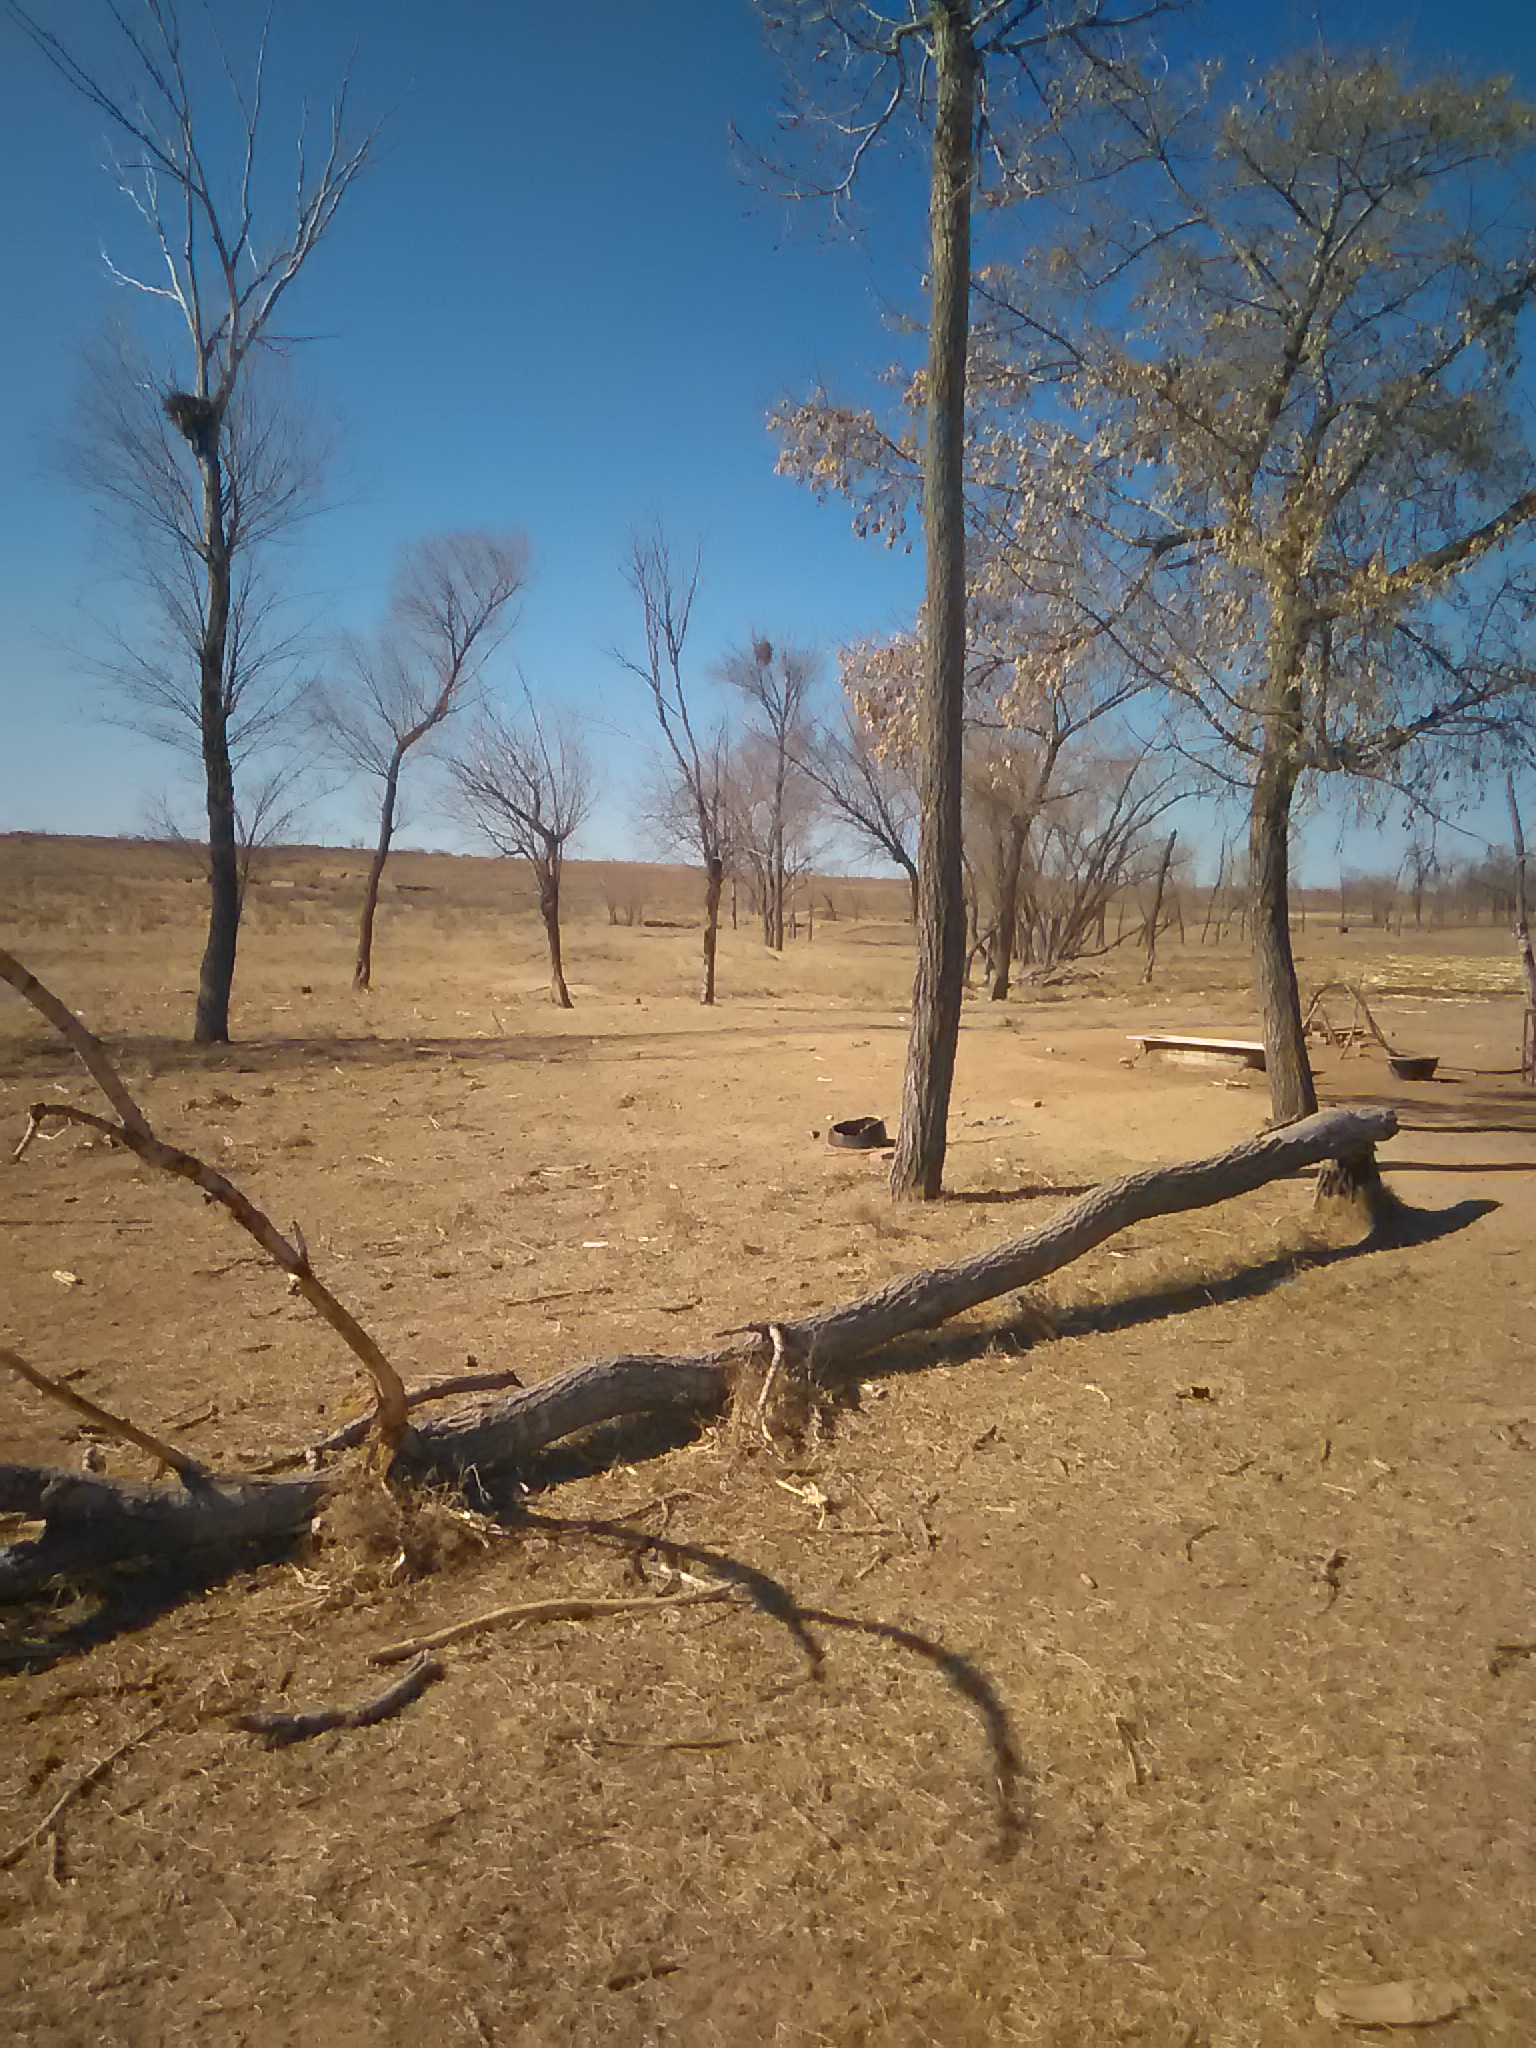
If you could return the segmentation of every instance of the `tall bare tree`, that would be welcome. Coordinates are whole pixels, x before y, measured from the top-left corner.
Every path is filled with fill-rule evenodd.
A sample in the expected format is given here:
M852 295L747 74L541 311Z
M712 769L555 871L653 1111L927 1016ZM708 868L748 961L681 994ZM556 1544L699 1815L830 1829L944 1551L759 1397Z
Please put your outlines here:
M198 517L189 537L200 575L196 659L199 726L208 822L210 919L199 980L194 1036L198 1043L227 1041L240 915L239 849L230 736L233 648L238 639L240 555L245 544L235 421L254 355L279 339L276 319L298 275L326 235L370 154L373 138L347 139L345 82L334 103L322 147L312 156L301 124L287 218L269 230L257 215L268 175L264 106L270 15L242 73L207 15L211 47L202 66L187 46L175 0L103 0L102 17L112 54L97 59L17 0L6 0L6 11L63 79L104 118L116 139L115 176L151 243L147 268L107 261L112 277L168 310L180 339L178 366L161 386L161 405L195 477ZM230 102L228 127L210 108L221 90ZM217 81L205 89L196 72Z
M838 154L830 179L798 178L791 189L841 200L850 192L869 149L903 118L930 122L928 361L923 384L922 502L926 565L925 652L916 762L919 790L917 961L900 1129L890 1176L893 1194L933 1200L941 1190L965 967L965 911L962 864L962 795L966 601L965 434L971 264L971 217L979 111L993 116L1010 83L1038 93L1060 54L1073 66L1114 44L1122 30L1163 10L1157 0L942 0L850 0L832 7L820 0L758 0L773 32L808 55L804 76L840 82L821 89L821 104L795 109L784 124L794 142L819 129Z
M799 648L775 645L763 635L753 633L746 646L728 653L721 666L721 677L741 694L749 708L748 730L761 740L767 759L764 853L764 938L771 949L783 952L786 914L786 834L791 790L807 735L807 697L817 674L814 657Z
M439 536L408 549L394 580L386 626L374 642L350 641L343 675L320 692L315 712L327 747L380 784L379 830L364 892L353 984L359 990L371 986L374 926L380 885L398 821L401 778L408 756L470 704L487 660L515 624L514 601L526 582L528 549L522 535L460 530Z
M659 527L635 535L622 573L640 603L645 645L643 661L618 653L615 658L649 688L658 726L676 775L679 800L672 812L680 839L700 860L706 877L701 1004L714 1005L721 895L732 849L732 799L728 744L723 729L699 736L684 680L684 653L701 570L698 553L686 575L675 566L669 544Z
M465 747L451 760L450 771L467 817L489 843L504 856L527 861L533 870L549 953L551 1002L564 1009L573 1007L563 970L560 905L563 864L568 844L589 815L592 796L590 766L578 738L562 725L545 726L525 685L521 713L513 717L484 706Z

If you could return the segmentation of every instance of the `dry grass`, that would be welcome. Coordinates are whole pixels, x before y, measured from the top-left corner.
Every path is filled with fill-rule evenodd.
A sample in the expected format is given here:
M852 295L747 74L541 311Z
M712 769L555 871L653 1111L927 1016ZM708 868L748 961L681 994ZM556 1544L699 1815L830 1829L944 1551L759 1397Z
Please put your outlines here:
M0 1876L0 1966L10 2038L29 2043L822 2043L1282 2048L1340 2038L1311 2002L1323 1977L1454 1976L1477 2001L1429 2042L1533 2040L1530 1659L1493 1654L1531 1635L1530 1104L1507 1079L1519 1006L1421 996L1381 1021L1444 1054L1462 1079L1396 1096L1426 1128L1397 1141L1396 1185L1422 1208L1499 1200L1415 1244L1365 1253L1312 1238L1303 1186L1134 1230L1024 1298L883 1360L799 1449L723 1429L669 1450L579 1459L507 1529L428 1503L411 1574L393 1569L408 1531L364 1502L312 1557L243 1574L0 1686L0 1849L29 1830L80 1769L166 1717L64 1813L56 1868L42 1844ZM414 1379L478 1361L538 1375L620 1349L686 1350L747 1319L827 1301L1032 1226L1060 1186L1229 1142L1259 1121L1263 1092L1120 1067L1127 1031L1176 1016L1206 1028L1247 1022L1238 955L1190 944L1144 994L1128 961L1053 1001L968 1007L956 1093L950 1201L892 1212L874 1162L825 1150L832 1116L896 1111L909 957L899 917L840 919L773 962L745 929L727 937L719 1011L697 1009L688 877L573 875L570 1016L547 1008L533 917L494 863L403 862L366 1002L346 988L356 857L295 853L256 891L242 959L236 1048L202 1055L184 1046L198 897L150 852L0 843L8 942L117 1041L153 1112L304 1224L318 1264ZM32 1152L0 1203L9 1336L50 1370L227 1466L323 1433L359 1401L349 1364L194 1197L72 1137ZM374 1688L368 1652L501 1604L659 1592L728 1571L746 1591L729 1604L491 1632L448 1650L449 1676L395 1721L270 1753L229 1725L241 1711L353 1701ZM1305 975L1482 971L1486 934L1423 942L1311 934ZM0 1116L73 1074L17 1007L0 1015ZM3 1389L12 1454L76 1462L80 1438L24 1389ZM93 1621L84 1603L12 1618L12 1647ZM1326 1068L1334 1092L1391 1092L1374 1055ZM624 885L667 925L609 926L603 893Z

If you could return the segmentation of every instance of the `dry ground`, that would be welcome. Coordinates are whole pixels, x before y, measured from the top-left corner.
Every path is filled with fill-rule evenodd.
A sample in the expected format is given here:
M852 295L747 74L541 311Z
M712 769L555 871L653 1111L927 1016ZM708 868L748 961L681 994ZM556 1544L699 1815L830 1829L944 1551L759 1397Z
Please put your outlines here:
M351 1539L248 1573L116 1630L87 1601L12 1617L0 1688L0 1851L24 1838L84 1768L140 1737L0 1879L0 1995L7 2038L30 2044L940 2044L1312 2045L1352 2035L1313 2013L1320 1982L1451 1976L1473 2002L1415 2037L1439 2043L1536 2042L1531 1489L1536 1413L1528 1362L1536 1118L1516 1074L1520 1017L1501 933L1333 934L1302 935L1303 977L1367 976L1390 1034L1449 1063L1444 1082L1394 1088L1378 1055L1322 1060L1325 1097L1397 1101L1405 1128L1383 1159L1400 1194L1435 1217L1412 1246L1360 1250L1312 1238L1304 1182L1131 1232L1030 1294L881 1363L820 1439L781 1457L716 1430L674 1449L567 1460L524 1521L463 1539L431 1575L392 1584ZM1122 1064L1129 1029L1251 1027L1235 948L1172 947L1150 991L1127 959L1064 990L966 1009L946 1202L893 1212L871 1162L826 1150L831 1118L897 1110L909 952L894 889L830 883L836 917L775 961L745 928L725 940L719 1009L694 1004L693 886L681 874L573 871L572 1013L548 1008L529 893L494 863L406 857L392 870L371 998L347 987L357 856L293 853L256 885L242 947L234 1048L188 1048L200 894L169 851L0 840L0 934L114 1045L156 1121L305 1228L317 1265L413 1378L479 1361L538 1375L620 1349L701 1349L723 1327L824 1302L1032 1227L1066 1189L1133 1166L1217 1150L1257 1127L1264 1087ZM196 1194L69 1134L0 1169L3 1340L226 1468L317 1436L361 1404L346 1355ZM374 1690L370 1648L505 1601L665 1584L664 1567L590 1522L666 1536L767 1575L784 1600L490 1634L450 1651L448 1676L395 1721L271 1754L229 1722L247 1708L346 1701ZM8 996L0 1013L0 1134L19 1134L29 1099L90 1084ZM20 1383L0 1387L6 1455L78 1464L81 1435ZM602 890L667 923L609 925Z

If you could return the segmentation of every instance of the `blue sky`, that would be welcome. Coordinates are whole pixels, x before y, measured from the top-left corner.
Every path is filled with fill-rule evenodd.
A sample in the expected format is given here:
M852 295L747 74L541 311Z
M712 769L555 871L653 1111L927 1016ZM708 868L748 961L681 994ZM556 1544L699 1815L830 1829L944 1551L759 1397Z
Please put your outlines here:
M563 8L521 0L278 0L269 106L277 146L303 93L322 104L350 61L359 120L385 119L381 153L295 292L291 324L309 336L296 373L342 450L333 506L288 548L284 568L323 635L376 621L399 548L445 528L483 525L527 531L535 570L510 653L542 696L580 712L607 767L606 795L582 850L608 856L639 849L628 796L649 742L642 703L608 651L638 638L619 564L632 529L656 516L680 544L703 543L705 580L695 628L697 677L752 629L824 648L906 623L921 589L921 560L854 537L845 510L777 477L764 415L776 400L819 383L860 398L893 351L889 314L921 310L923 188L910 167L880 166L851 235L752 189L731 160L730 122L766 139L780 83L747 0L593 0ZM129 308L101 263L103 247L127 267L141 252L130 213L105 168L105 129L9 24L0 23L0 233L8 311L0 327L0 828L118 833L143 829L148 796L174 783L174 761L102 719L108 696L88 663L98 620L124 619L131 598L111 580L96 515L60 474L59 441L79 392L81 351ZM1332 0L1321 13L1330 36L1508 72L1536 93L1536 9L1529 0L1467 0L1451 10ZM1206 14L1229 58L1271 54L1315 16L1211 7ZM367 831L366 797L338 793L318 808L307 829L333 837ZM90 43L92 0L35 0L45 18ZM261 10L246 0L211 0L232 44L246 47ZM1337 860L1327 828L1314 837L1320 878Z

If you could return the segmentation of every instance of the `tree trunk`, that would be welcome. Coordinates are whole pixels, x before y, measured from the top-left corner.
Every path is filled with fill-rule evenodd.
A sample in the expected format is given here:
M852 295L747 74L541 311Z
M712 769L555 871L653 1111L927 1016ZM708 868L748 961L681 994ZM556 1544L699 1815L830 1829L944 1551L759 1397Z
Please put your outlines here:
M703 1006L713 1006L716 994L716 969L720 908L724 876L724 863L717 857L706 860L706 879L705 920L703 940L703 980L700 1000ZM733 887L733 928L734 924L734 891Z
M1171 833L1166 843L1159 871L1153 910L1147 930L1147 957L1143 980L1144 984L1149 984L1154 976L1157 939L1166 887L1176 840L1176 833Z
M770 943L775 951L782 953L785 942L786 913L785 906L785 833L784 829L785 763L784 743L781 736L778 743L770 843L770 896L772 905Z
M1298 985L1290 941L1288 884L1289 822L1296 777L1289 746L1270 732L1255 780L1251 802L1249 847L1252 930L1256 984L1270 1085L1272 1117L1279 1125L1315 1114L1318 1100L1306 1050Z
M999 876L996 939L992 979L989 992L991 1001L1003 1001L1008 997L1016 939L1019 885L1025 839L1025 827L1017 821L1010 823Z
M538 864L537 873L540 912L546 933L550 963L550 997L555 1006L565 1009L573 1007L563 972L559 909L560 874L557 857Z
M1527 880L1527 855L1521 816L1518 805L1513 774L1506 771L1506 792L1511 824L1514 861L1515 898L1514 936L1526 991L1526 1012L1522 1034L1522 1078L1528 1082L1536 1078L1536 954L1533 950L1529 924Z
M226 1043L229 1039L229 1013L241 910L240 868L232 767L228 746L227 641L231 602L232 568L226 530L223 476L217 441L221 423L200 414L193 443L202 480L206 606L199 652L199 709L208 824L209 931L201 964L193 1036L197 1044Z
M371 985L371 966L374 924L382 874L389 854L394 830L399 778L404 749L397 745L391 756L385 780L378 841L369 871L360 923L358 947L353 980L354 990L367 990Z
M916 975L899 1136L890 1176L893 1195L935 1200L941 1191L947 1136L947 1117L960 1021L965 961L961 803L966 584L964 477L965 404L970 284L970 216L975 114L975 65L970 0L935 0L933 19L936 102L931 175L931 312L924 462L924 524L926 555L925 669L918 711L920 825Z

